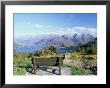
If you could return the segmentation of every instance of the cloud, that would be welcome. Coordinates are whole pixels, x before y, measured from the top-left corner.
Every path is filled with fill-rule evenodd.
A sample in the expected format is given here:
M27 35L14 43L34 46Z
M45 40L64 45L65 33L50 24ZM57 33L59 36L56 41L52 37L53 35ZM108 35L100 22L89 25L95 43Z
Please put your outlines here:
M16 33L13 35L18 36L32 36L45 35L51 34L58 35L65 35L63 34L72 35L76 33L79 34L90 34L95 37L97 36L97 32L96 28L84 27L70 27L66 28L61 28L54 30L56 31L51 31L43 32L43 31L40 33L35 32L37 33ZM45 27L42 25L36 25L39 27Z
M79 33L81 33L92 34L96 34L97 32L96 28L92 28L84 27L74 27L73 30Z
M73 28L67 27L69 28L62 28L56 31L56 34L61 34L59 35L64 34L66 34L71 35L76 33L79 34L90 34L94 36L95 38L97 34L97 32L96 28L92 28L82 27L71 27Z
M88 29L85 27L73 27L73 29L84 30Z
M45 26L40 24L35 24L35 27L41 28Z
M95 37L96 37L97 33L97 30L95 28L91 28L81 27L70 27L72 28L69 27L67 28L60 28L55 31L51 32L53 31L49 31L41 34L47 35L45 34L49 35L48 34L60 35L64 35L65 33L66 35L70 35L70 36L76 33L79 34L90 34Z
M28 22L25 24L30 25L37 28L48 28L53 26L50 25L46 25L40 24L36 24L29 22Z
M46 25L38 24L33 25L37 28L48 28L52 26L50 25Z
M24 37L37 36L37 33L14 33L14 36L15 38Z

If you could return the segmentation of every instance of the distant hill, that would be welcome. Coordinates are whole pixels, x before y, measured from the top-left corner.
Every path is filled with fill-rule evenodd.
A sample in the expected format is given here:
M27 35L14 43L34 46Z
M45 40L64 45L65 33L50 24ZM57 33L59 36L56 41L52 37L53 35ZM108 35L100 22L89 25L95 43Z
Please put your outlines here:
M81 46L77 47L76 51L85 52L87 53L90 52L93 54L96 54L97 52L97 38L96 38L92 41L88 42L88 43Z
M17 48L21 47L21 45L19 45L19 44L14 42L14 49Z

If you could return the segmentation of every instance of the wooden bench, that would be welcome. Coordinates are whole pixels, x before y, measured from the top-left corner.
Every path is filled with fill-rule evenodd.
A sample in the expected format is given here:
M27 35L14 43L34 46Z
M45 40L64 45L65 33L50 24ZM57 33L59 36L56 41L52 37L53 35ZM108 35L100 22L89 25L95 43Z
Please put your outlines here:
M65 57L46 57L48 58L44 57L46 58L33 57L32 60L32 61L34 68L34 74L36 74L36 68L40 66L59 66L59 75L61 75L61 67L63 64L63 58Z

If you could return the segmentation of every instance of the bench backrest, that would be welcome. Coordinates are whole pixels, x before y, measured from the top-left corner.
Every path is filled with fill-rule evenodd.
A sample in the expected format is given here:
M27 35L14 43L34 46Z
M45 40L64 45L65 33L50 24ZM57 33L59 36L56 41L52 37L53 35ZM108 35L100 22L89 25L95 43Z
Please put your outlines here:
M50 58L33 58L33 61L36 66L56 66L63 65L63 57L52 57Z

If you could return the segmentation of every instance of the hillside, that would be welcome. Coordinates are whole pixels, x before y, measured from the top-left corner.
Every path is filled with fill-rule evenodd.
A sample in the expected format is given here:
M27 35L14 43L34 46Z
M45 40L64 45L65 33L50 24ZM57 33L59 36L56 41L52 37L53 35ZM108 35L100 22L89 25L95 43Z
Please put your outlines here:
M79 51L85 53L92 54L96 54L97 52L97 38L96 38L92 41L88 42L88 43L81 46L77 47L76 51Z

